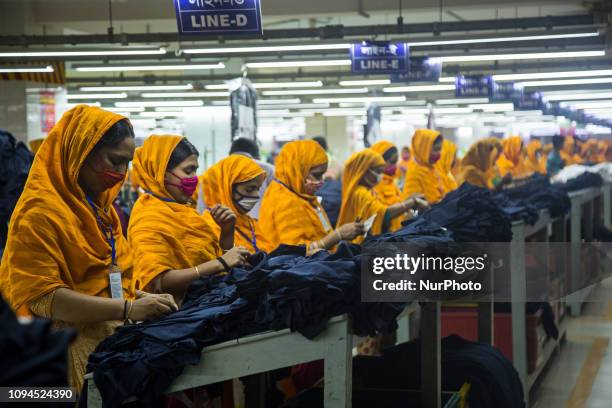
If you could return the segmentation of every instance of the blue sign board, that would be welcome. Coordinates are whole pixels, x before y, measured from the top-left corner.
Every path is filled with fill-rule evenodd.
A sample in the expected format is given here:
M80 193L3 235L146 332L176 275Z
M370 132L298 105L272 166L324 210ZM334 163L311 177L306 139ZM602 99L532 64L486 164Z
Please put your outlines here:
M497 101L513 101L522 99L524 91L523 87L513 82L504 82L502 83L494 82L492 100Z
M184 35L217 35L238 34L243 35L254 34L261 35L263 32L260 0L174 0L179 34Z
M457 76L456 81L456 97L486 97L488 98L493 96L494 82L491 76L477 75L475 76Z
M404 73L408 72L408 67L409 47L404 43L376 42L364 42L351 45L350 53L352 64L352 72L356 74L381 74Z
M522 99L518 99L514 101L516 111L517 110L543 110L544 106L541 93L537 92L525 92Z
M438 82L442 71L442 63L439 59L423 57L411 57L409 60L409 69L407 73L403 73L391 74L390 79L392 83L402 83L425 82Z

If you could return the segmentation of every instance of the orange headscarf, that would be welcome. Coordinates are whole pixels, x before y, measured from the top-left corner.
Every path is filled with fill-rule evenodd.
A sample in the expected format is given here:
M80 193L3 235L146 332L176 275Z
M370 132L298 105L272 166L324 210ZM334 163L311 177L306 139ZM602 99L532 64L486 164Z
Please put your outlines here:
M354 154L346 162L343 174L342 197L342 204L337 224L339 226L359 220L364 221L376 214L376 217L370 231L371 235L378 235L383 232L382 229L384 219L388 206L379 201L373 191L360 183L367 171L375 167L384 166L385 162L382 156L378 153L371 149L366 149L362 151ZM359 243L363 241L364 236L354 238L353 243Z
M234 245L244 247L256 253L253 237L254 233L257 248L267 247L265 238L261 232L257 220L252 219L248 214L242 214L234 203L233 194L233 185L240 183L247 182L265 174L264 170L251 158L241 155L234 154L220 161L208 169L201 177L206 205L210 208L218 204L229 207L237 216L234 238ZM220 233L220 229L211 217L210 212L206 211L203 216L210 217L209 223L215 231L218 237Z
M59 288L66 288L91 296L110 297L109 284L109 268L111 264L111 248L99 226L93 211L77 181L85 159L106 132L125 117L98 108L80 105L65 113L49 134L36 156L23 192L11 217L7 242L0 267L0 285L3 295L15 310ZM120 221L111 204L121 188L119 184L101 194L97 205L102 208L97 210L104 223L113 226L118 265L122 271L123 285L126 296L131 297L132 255L127 242L123 237Z
M383 173L382 180L373 190L381 202L386 205L392 205L401 201L401 192L396 183L397 175L391 176ZM371 149L383 156L390 149L395 147L395 145L388 141L380 141L371 146Z
M307 245L323 238L332 230L331 225L324 210L316 197L308 194L304 190L304 183L312 168L318 166L326 164L328 160L326 152L317 142L310 140L301 140L287 143L281 150L275 161L275 180L268 186L262 202L260 212L259 225L268 242L266 250L271 251L281 244L298 245Z
M39 138L30 141L29 144L31 151L35 154L37 153L45 139L46 138Z
M489 187L488 173L492 163L495 145L486 139L473 143L462 160L461 169L457 180L459 185L460 185L466 182L479 187L485 188Z
M458 187L456 180L451 172L455 159L457 151L457 146L452 142L445 139L443 142L440 159L436 162L435 167L439 175L445 195L454 190Z
M500 153L503 153L503 144L500 139L494 137L482 138L482 142L486 143L490 146L491 150L491 159L489 167L487 171L487 185L490 189L495 187L495 182L497 179L501 179L499 168L497 166L497 160Z
M527 146L527 159L524 165L526 172L531 173L535 173L546 174L546 168L544 163L541 158L537 158L537 153L542 151L542 145L540 141L536 140L531 140Z
M412 139L412 150L413 156L408 166L402 197L405 199L416 193L424 194L427 201L431 204L437 203L442 199L444 191L440 177L434 166L430 164L430 156L435 140L440 136L440 132L426 129L417 129Z
M512 136L503 140L503 153L498 159L496 164L502 177L509 173L510 173L515 177L521 176L524 172L522 161L522 140L520 136Z
M563 148L560 153L561 157L564 161L566 166L577 164L581 164L583 161L580 155L574 153L576 142L573 136L566 136Z
M172 200L172 196L165 188L165 175L170 158L174 150L184 137L178 136L159 136L155 135L147 138L142 146L136 150L132 171L138 176L141 188L151 193L144 194L138 199L133 208L128 229L128 236L134 252L135 266L134 277L136 288L142 290L157 277L168 270L185 269L216 258L222 254L218 239L213 230L203 217L199 215L196 209L188 205L166 200Z
M598 154L597 159L598 157L598 163L607 162L606 153L608 149L608 144L604 141L599 141L598 144Z
M589 139L583 144L582 149L582 158L588 162L592 163L596 163L600 162L599 147L599 142L594 139Z

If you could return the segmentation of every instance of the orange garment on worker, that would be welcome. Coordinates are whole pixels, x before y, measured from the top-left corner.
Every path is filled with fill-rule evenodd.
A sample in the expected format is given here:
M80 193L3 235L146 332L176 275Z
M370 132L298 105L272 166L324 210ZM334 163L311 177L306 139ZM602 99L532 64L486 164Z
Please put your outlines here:
M258 248L263 248L268 246L256 220L252 218L246 213L241 213L235 203L233 197L233 188L235 184L246 182L265 175L265 171L252 159L243 155L233 154L212 166L201 177L206 207L211 208L218 204L223 205L231 209L237 217L235 226L234 245L245 247L254 254ZM214 221L208 210L204 215L215 232L215 236L220 236L221 231L219 226Z
M497 160L500 154L503 153L503 145L500 139L493 137L481 139L481 141L489 145L491 149L491 160L487 172L487 186L492 190L495 186L497 181L501 179L499 168L497 166Z
M384 205L389 206L396 204L402 201L401 198L401 191L397 184L399 176L397 170L394 176L383 173L381 182L375 186L373 190L376 196ZM371 149L383 156L387 151L395 146L394 144L388 141L380 141L371 146ZM401 228L402 224L402 217L397 217L390 221L389 231L392 232Z
M109 282L109 268L111 264L111 248L99 226L95 215L78 183L78 176L86 158L105 133L116 123L126 118L117 114L84 105L80 105L65 113L49 134L38 152L31 168L27 182L13 213L9 225L8 238L0 267L0 290L13 309L17 310L35 300L60 288L67 288L86 295L105 297L110 297ZM97 203L99 216L106 225L112 225L117 255L117 264L121 268L125 295L131 297L132 256L127 242L122 235L121 224L112 204L121 187L121 183L101 194Z
M415 193L423 194L425 198L430 204L434 204L440 201L444 195L444 191L440 177L434 166L430 162L430 157L434 143L441 134L436 131L425 129L417 129L412 139L412 150L413 156L408 166L402 196L405 200Z
M566 136L563 148L560 153L561 157L564 161L566 167L575 164L581 164L583 161L580 155L574 153L575 145L576 144L575 139L571 136Z
M261 205L259 223L260 228L267 241L265 251L275 250L280 244L299 245L308 245L323 238L333 230L331 224L317 197L306 193L304 186L305 181L312 168L326 164L328 160L326 152L317 142L310 140L301 140L287 143L283 146L275 160L275 180L268 186Z
M604 141L599 141L598 144L598 163L606 162L607 160L606 154L608 149L608 144Z
M599 152L599 142L594 139L588 139L583 145L581 150L582 152L582 157L586 162L595 163L599 163L601 158Z
M45 139L46 138L39 138L37 139L32 140L29 142L30 150L35 154L36 154L40 148Z
M494 149L495 149L494 145L485 139L477 142L472 145L462 160L460 172L457 179L458 184L461 185L466 182L473 185L484 188L489 188L489 177L488 173L493 160Z
M545 162L541 161L541 157L536 156L539 151L542 156L542 145L540 141L536 140L531 140L528 144L526 149L527 151L527 159L524 164L524 167L527 173L533 173L546 174L546 169Z
M436 163L434 166L438 172L443 190L445 195L454 190L457 189L458 185L452 173L452 169L455 161L457 150L457 146L452 142L448 140L444 140L442 146L440 159Z
M141 187L145 192L136 202L132 210L128 231L128 237L133 249L135 262L134 277L136 288L142 290L161 274L169 270L187 269L216 258L222 254L218 237L203 217L191 205L175 202L165 186L165 175L171 154L184 137L171 135L154 135L147 138L142 146L136 150L132 169L139 179Z
M342 204L337 223L337 226L358 221L365 221L376 214L374 222L369 232L372 235L380 235L383 231L383 226L386 212L389 206L384 204L377 198L372 189L361 184L361 181L369 170L375 167L384 166L385 162L382 156L378 153L371 149L366 149L360 152L355 153L349 158L344 167L342 189ZM355 243L360 243L364 240L364 236L360 236L351 241Z
M522 162L522 139L518 136L512 136L503 140L503 153L497 160L496 164L502 177L509 173L514 177L521 177L524 173L524 168Z

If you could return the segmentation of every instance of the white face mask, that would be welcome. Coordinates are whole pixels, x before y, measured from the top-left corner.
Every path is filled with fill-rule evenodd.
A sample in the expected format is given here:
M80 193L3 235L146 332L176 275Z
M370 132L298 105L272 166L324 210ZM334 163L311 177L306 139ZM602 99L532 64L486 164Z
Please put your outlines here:
M248 212L249 211L256 205L259 200L259 197L255 198L256 197L243 197L242 199L238 201L239 206L241 207Z
M375 179L376 179L376 183L374 184L378 184L382 181L383 175L384 174L375 172L374 171L370 169L371 174L374 175Z

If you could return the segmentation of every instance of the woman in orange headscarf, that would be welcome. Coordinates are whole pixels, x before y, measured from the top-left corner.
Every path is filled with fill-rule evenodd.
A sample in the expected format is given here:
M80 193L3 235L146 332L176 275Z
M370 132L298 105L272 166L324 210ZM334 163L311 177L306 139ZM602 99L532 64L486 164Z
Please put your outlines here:
M212 166L201 177L206 205L211 208L217 205L222 205L231 209L237 215L234 238L234 244L248 249L251 253L255 253L261 248L267 247L266 240L259 227L257 221L249 216L249 212L259 200L259 191L266 178L266 173L254 160L246 156L234 154ZM219 235L220 231L207 210L204 216L210 219L209 223Z
M487 184L490 189L495 188L503 182L499 169L496 164L498 159L502 155L503 151L503 145L500 139L493 137L487 137L480 141L489 145L491 149L491 161L488 167L487 176ZM509 180L512 177L509 175L505 178Z
M498 159L496 163L502 177L506 176L507 174L511 174L513 178L524 176L524 168L522 162L523 141L520 136L512 136L503 140L503 154Z
M578 147L575 140L573 136L566 136L564 144L562 151L560 153L566 167L570 165L577 164L581 164L583 161L581 157L577 152Z
M527 146L527 159L524 165L525 171L528 173L533 173L546 174L546 169L545 162L542 161L542 145L540 141L536 140L531 140Z
M233 247L235 216L229 208L219 205L209 209L222 234L216 235L213 229L192 205L191 198L198 182L196 174L198 151L182 136L150 136L136 152L133 164L134 171L138 176L144 194L138 199L133 208L127 235L134 251L135 265L135 288L152 292L170 292L178 301L182 298L188 285L196 279L226 271L235 266L244 264L248 251L241 247ZM222 249L228 251L223 254Z
M334 231L325 212L315 194L322 184L328 161L326 152L317 142L310 140L288 142L281 150L275 161L275 178L266 191L261 206L259 225L263 234L268 240L266 251L275 250L280 244L305 245L309 254L321 249L330 249L343 239L351 240L363 233L363 223L351 223L342 225Z
M414 208L427 208L428 204L419 198L411 198L405 201L396 203L392 205L385 205L373 193L373 189L381 180L386 163L382 156L371 149L366 149L352 155L346 163L343 174L342 205L337 225L359 221L365 221L375 216L369 234L376 235L389 231L392 220L397 218ZM361 236L354 238L353 243L361 243L365 237Z
M589 139L583 144L582 149L582 154L581 156L585 162L596 164L595 163L600 163L601 159L599 152L599 142L594 139Z
M462 160L461 169L457 179L458 184L461 185L466 182L473 185L484 188L489 188L489 172L491 165L496 157L496 147L486 139L473 143Z
M69 376L71 387L80 391L89 354L128 317L137 320L147 320L161 316L177 307L169 295L152 295L133 301L135 295L132 285L132 256L130 248L122 233L119 219L111 204L119 191L134 152L134 136L130 123L123 116L85 105L80 105L65 113L51 131L38 152L23 192L12 215L7 242L0 267L0 290L13 309L52 319L55 327L70 327L78 330L78 338L69 348Z
M397 184L398 170L397 164L399 158L397 148L390 141L380 141L371 146L371 149L375 151L381 155L385 161L385 167L383 171L381 182L376 185L372 190L381 203L388 206L401 202L401 191ZM401 228L401 218L393 218L388 231L395 231Z
M445 195L454 190L458 187L457 183L451 171L455 165L456 159L457 148L455 144L448 140L444 140L441 151L440 159L436 162L435 167L439 175Z
M444 197L444 190L441 179L434 165L440 158L443 140L442 135L436 131L425 129L417 129L412 139L412 149L413 156L408 166L402 197L406 198L416 194L423 194L428 203L433 204L438 202Z

